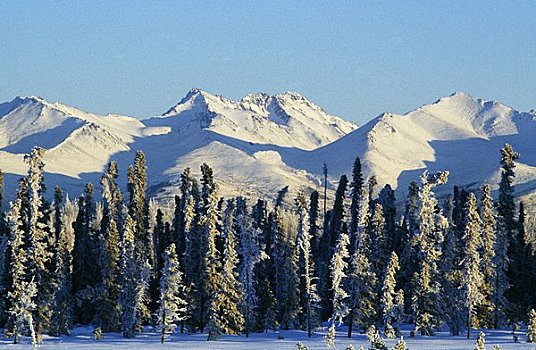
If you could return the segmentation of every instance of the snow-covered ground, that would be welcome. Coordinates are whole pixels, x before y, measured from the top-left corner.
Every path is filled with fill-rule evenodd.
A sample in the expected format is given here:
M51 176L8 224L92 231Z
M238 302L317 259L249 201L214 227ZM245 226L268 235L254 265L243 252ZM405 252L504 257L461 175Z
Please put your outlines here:
M132 339L123 339L119 333L107 333L101 341L93 341L92 328L76 328L69 337L65 336L60 338L45 337L44 342L39 348L44 349L90 349L94 350L105 349L196 349L248 349L253 350L296 349L296 342L301 342L310 349L326 349L325 342L325 330L316 332L311 338L307 338L306 332L298 331L286 331L258 334L251 334L249 338L242 336L222 336L219 340L206 342L206 334L174 334L167 337L165 345L160 343L160 333L148 331ZM413 338L409 337L409 330L404 330L403 334L409 349L425 350L430 349L473 349L478 332L473 331L471 339L467 340L464 336L456 337L451 336L446 332L438 332L437 336L429 337L416 336ZM520 341L515 344L510 330L485 330L487 348L491 349L497 343L503 350L514 349L536 349L536 344L525 343L524 332L517 332ZM337 334L334 349L344 349L352 343L357 350L361 344L366 350L368 346L365 334L355 334L351 340L347 338L343 328ZM0 348L13 349L29 349L31 345L28 338L24 339L22 344L14 345L11 339L0 339ZM387 340L387 344L390 348L395 344L396 340Z

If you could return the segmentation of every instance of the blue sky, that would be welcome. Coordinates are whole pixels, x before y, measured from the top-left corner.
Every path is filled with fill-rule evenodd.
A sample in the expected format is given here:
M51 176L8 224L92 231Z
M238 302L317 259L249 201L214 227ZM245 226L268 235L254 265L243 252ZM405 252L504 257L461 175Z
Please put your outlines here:
M0 101L10 100L17 95L38 95L52 101L61 101L88 111L103 113L111 112L142 117L160 114L183 97L192 86L235 99L252 92L269 92L298 91L331 113L361 123L384 111L402 113L458 90L487 99L495 99L524 111L536 108L536 1L190 1L94 1L0 1Z

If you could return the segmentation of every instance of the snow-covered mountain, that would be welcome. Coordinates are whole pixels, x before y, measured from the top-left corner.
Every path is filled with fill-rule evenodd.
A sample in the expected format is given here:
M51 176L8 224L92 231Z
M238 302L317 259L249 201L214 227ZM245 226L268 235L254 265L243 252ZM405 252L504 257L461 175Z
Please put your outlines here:
M388 183L404 192L411 180L417 180L424 170L450 170L449 183L472 189L479 187L484 182L496 184L500 177L499 164L500 150L506 142L510 143L521 155L516 171L517 194L528 193L536 188L536 150L534 146L536 138L536 112L522 113L495 101L485 101L460 92L455 93L403 115L384 113L350 134L299 159L304 169L312 171L318 162L326 162L334 175L350 172L352 162L356 155L360 157L367 175L375 174L380 184ZM444 186L447 191L452 186Z
M522 113L497 102L478 99L462 93L456 93L403 115L384 113L361 127L328 114L298 93L287 93L271 96L262 93L249 95L237 102L193 88L177 105L160 116L143 120L117 115L102 116L85 112L59 103L50 103L38 97L20 98L0 105L0 169L7 173L8 188L14 188L15 181L27 170L22 158L35 144L48 149L45 157L48 187L60 185L74 195L80 193L86 181L97 182L109 159L118 161L123 181L126 168L132 161L137 150L144 150L148 163L150 192L169 199L176 191L180 173L189 165L195 173L204 161L212 166L222 195L242 194L248 196L270 197L287 184L293 193L303 187L319 188L323 163L327 163L333 185L342 173L349 174L355 157L361 157L366 177L375 174L380 184L390 183L397 188L401 199L410 181L416 180L425 169L451 171L449 185L444 187L445 192L454 184L473 189L479 187L483 181L495 184L499 178L499 151L506 141L522 154L516 170L517 194L527 195L536 189L536 151L533 146L536 135L536 112Z
M261 94L248 95L238 103L194 88L175 106L161 116L140 121L134 118L116 115L102 116L85 112L59 103L50 103L38 97L18 98L0 105L0 168L8 174L8 188L13 189L16 181L27 170L22 157L35 145L47 148L45 159L48 187L59 184L71 192L79 193L87 181L98 182L100 174L111 159L117 160L123 172L131 162L137 150L143 150L147 155L151 191L165 197L171 196L176 190L175 185L185 167L190 166L195 172L204 161L214 168L223 196L238 193L254 196L268 196L287 184L296 189L304 186L315 186L315 180L303 171L291 168L282 162L278 149L309 150L325 145L356 129L357 125L330 115L297 93L288 93L272 96Z

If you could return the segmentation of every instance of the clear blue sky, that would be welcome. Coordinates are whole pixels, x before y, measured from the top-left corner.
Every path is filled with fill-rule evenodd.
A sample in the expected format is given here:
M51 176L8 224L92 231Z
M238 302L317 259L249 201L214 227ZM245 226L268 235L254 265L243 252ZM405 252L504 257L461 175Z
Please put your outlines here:
M536 109L536 1L221 1L89 1L0 1L0 101L10 100L17 95L38 95L52 101L60 101L88 111L102 113L113 112L141 117L160 114L183 97L192 86L235 99L252 92L269 92L298 91L331 113L361 123L384 111L402 113L458 90L487 99L495 99L521 110Z

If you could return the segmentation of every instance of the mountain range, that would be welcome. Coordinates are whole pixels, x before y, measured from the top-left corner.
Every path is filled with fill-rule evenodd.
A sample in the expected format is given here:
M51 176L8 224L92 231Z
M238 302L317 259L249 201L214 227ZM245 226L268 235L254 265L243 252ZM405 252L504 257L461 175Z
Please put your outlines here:
M500 176L500 148L508 141L521 155L516 170L516 195L531 199L536 191L536 112L521 112L495 101L487 101L459 92L405 114L383 113L361 127L330 114L298 93L290 92L271 96L263 93L247 95L239 101L234 101L193 88L182 100L159 116L142 119L112 114L100 115L85 112L58 102L52 103L38 97L16 98L0 105L0 168L6 175L7 198L14 195L16 182L27 171L23 158L34 146L45 147L46 183L49 189L58 184L73 196L78 195L89 180L97 185L102 172L110 160L117 160L120 170L120 182L123 186L127 167L133 162L135 151L142 150L146 154L150 194L165 200L176 194L181 171L190 166L195 175L203 162L213 167L221 196L238 195L273 198L279 189L288 185L292 193L304 188L320 189L323 164L328 166L331 191L342 173L350 174L354 158L360 156L365 176L375 175L380 185L391 184L402 201L409 183L418 179L424 170L450 170L449 186L438 188L438 194L445 193L455 184L470 190L477 189L485 182L496 186Z

